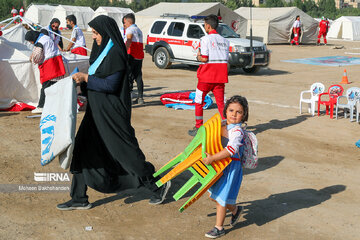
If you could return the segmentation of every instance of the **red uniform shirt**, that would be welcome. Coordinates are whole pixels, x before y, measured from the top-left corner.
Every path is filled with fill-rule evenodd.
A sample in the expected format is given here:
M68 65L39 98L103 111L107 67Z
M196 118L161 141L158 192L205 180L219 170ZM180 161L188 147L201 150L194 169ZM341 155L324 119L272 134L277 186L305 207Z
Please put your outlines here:
M325 20L321 20L319 23L319 28L320 28L319 32L324 33L326 33L329 27L329 21Z
M209 34L205 36L200 39L201 54L203 58L208 58L208 62L200 64L197 75L199 82L208 83L228 83L228 69L227 65L229 56L229 41L217 33L216 30L212 30Z
M129 35L127 34L132 34L132 41L129 49L128 50L128 54L129 54L136 59L140 59L139 60L144 58L143 45L143 35L141 30L134 24L133 24L125 30L125 36ZM126 40L127 40L126 36L125 39Z

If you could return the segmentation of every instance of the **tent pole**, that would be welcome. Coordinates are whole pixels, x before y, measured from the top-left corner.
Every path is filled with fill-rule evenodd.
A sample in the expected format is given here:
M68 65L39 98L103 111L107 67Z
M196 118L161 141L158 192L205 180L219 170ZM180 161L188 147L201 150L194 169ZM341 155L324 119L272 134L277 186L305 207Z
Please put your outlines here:
M71 74L69 66L69 61L66 57L65 59L65 56L62 55L63 60L66 65L68 73L69 73L69 76Z
M67 38L57 33L52 31L52 30L47 29L46 28L38 24L36 24L42 28L42 29L46 29L47 31L49 31L54 34L61 37L62 38L67 40L75 44L75 42L74 42L70 39ZM25 22L29 22L34 24L35 23L30 20L22 17L19 17L22 19L27 21ZM87 51L91 52L91 50L85 47L81 46L79 47L81 47L87 50Z
M1 21L0 24L7 22L13 19L15 17L11 17L11 18Z
M11 21L6 25L4 25L6 26L1 29L4 30L11 24L16 20L17 20L18 17L16 16L17 17L13 17L12 21Z

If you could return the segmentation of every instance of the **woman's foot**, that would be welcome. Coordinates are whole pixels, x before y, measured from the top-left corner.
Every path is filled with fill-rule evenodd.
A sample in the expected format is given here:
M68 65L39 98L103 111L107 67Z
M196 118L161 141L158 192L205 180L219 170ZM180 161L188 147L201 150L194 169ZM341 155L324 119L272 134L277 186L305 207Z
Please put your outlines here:
M230 225L233 226L231 227L235 226L235 225L238 221L242 212L243 212L243 206L237 206L237 210L235 214L236 215L232 214Z
M220 231L217 227L214 227L214 228L205 234L205 238L206 237L214 239L222 236L225 235L225 231L223 227Z
M90 209L92 206L92 204L88 202L82 203L78 203L74 202L71 200L70 200L66 202L61 204L58 204L57 207L58 210L83 210Z
M43 108L38 107L34 109L30 112L33 114L41 114L43 110Z
M149 204L153 205L157 205L162 203L165 199L169 189L170 189L171 185L171 181L169 181L155 191L153 195L150 199Z

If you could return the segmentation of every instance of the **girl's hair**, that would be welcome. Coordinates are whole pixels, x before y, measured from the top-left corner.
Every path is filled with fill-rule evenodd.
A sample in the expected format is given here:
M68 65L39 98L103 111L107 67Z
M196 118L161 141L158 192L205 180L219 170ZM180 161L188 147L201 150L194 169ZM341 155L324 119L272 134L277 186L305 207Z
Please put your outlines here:
M248 103L246 98L239 95L234 95L236 96L233 96L229 99L226 101L225 106L223 111L223 115L226 119L227 118L226 113L228 106L232 103L239 103L243 108L244 112L242 122L244 122L248 121L249 111Z

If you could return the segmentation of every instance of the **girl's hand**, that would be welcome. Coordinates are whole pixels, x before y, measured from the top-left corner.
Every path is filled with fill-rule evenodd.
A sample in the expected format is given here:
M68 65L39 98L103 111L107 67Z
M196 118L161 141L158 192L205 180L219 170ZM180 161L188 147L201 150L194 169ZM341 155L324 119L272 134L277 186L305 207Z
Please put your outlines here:
M73 81L74 79L76 83L79 84L82 82L88 82L88 74L83 73L81 72L77 72L79 73L74 73L76 74L72 75Z
M207 157L203 159L203 162L207 165L211 164L213 162L212 155L208 154L210 153L205 152L206 156Z

